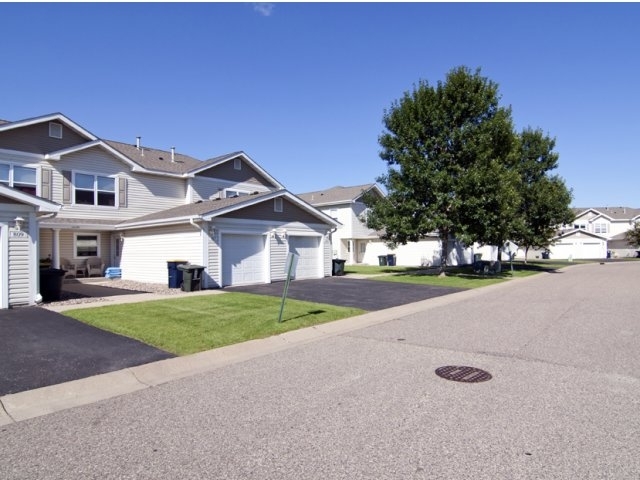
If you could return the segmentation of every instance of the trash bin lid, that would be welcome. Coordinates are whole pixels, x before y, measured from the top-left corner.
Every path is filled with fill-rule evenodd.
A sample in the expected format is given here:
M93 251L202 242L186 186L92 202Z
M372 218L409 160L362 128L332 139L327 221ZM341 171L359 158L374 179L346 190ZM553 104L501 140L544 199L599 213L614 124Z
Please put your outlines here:
M202 269L206 268L205 267L200 265L188 264L181 264L176 266L179 270L188 271Z

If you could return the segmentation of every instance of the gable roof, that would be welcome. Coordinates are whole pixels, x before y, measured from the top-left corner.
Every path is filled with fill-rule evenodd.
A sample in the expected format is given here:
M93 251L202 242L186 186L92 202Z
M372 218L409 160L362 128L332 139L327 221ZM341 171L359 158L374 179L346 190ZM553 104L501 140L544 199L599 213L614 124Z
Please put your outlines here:
M587 208L572 208L576 216L576 219L590 212L603 216L613 221L616 220L628 220L636 218L640 216L640 209L636 208L622 207L591 207Z
M286 190L278 190L237 197L205 200L168 209L121 222L117 225L118 229L140 228L171 224L188 223L196 220L201 221L209 221L216 217L279 197L285 198L317 218L321 223L325 223L333 227L339 226L339 222L318 210L310 206Z
M61 113L54 113L17 121L0 121L0 132L19 128L44 122L57 121L64 124L69 128L70 128L86 138L90 141L97 140L98 138L90 132L71 120Z
M582 234L588 236L607 241L607 237L602 236L582 229L571 229L573 230L568 230L561 233L552 239L554 241L573 236L577 236Z
M266 179L277 189L284 189L283 185L279 182L242 151L238 151L216 157L203 161L182 153L158 149L110 140L101 139L60 113L55 113L13 122L0 121L0 132L51 121L57 121L64 124L84 137L87 141L61 150L45 153L44 157L48 160L60 160L62 156L89 148L98 147L103 149L126 163L135 171L159 175L179 176L184 178L191 177L208 169L239 157Z
M324 190L299 194L298 196L313 206L321 206L356 202L364 194L372 190L376 192L381 196L385 196L383 192L375 183L347 187L337 186Z

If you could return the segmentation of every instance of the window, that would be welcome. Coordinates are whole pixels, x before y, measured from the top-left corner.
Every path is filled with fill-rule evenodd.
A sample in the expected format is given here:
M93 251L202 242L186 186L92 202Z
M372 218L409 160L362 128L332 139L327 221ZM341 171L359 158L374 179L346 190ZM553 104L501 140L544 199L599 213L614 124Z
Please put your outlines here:
M242 162L240 158L235 158L234 161L234 169L237 170L241 170L242 168Z
M99 256L99 235L95 234L76 234L74 239L75 249L74 247L76 258L84 257Z
M37 189L36 183L37 173L37 168L25 167L9 164L0 164L0 183L4 183L21 191L34 195L36 195Z
M283 199L281 198L275 198L274 201L274 212L283 212Z
M49 136L53 138L61 139L62 137L62 125L58 123L53 122L49 122Z
M332 208L331 210L330 208L329 216L335 220L339 219L338 218L338 210L334 208Z
M249 195L249 192L240 190L228 189L226 189L224 193L225 193L225 198L231 198L236 197L245 196Z
M574 224L574 229L586 230L586 224Z
M608 224L606 223L594 223L594 233L599 234L604 234L608 233Z
M94 175L76 173L74 181L75 193L75 203L85 205L111 206L115 206L115 179L113 178Z

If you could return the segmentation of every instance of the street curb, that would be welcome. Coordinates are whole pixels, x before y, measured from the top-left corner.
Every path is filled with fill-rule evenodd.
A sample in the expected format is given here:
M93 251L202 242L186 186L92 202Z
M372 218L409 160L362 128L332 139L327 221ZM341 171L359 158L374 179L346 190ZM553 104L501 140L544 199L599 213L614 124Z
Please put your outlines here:
M457 302L492 293L493 291L506 288L514 283L542 278L545 275L533 275L483 287L462 291L409 304L367 313L353 317L288 332L274 336L219 348L181 357L173 358L59 384L7 395L0 397L0 426L10 424L138 391L187 377L212 371L225 366L238 363L323 339L344 334Z

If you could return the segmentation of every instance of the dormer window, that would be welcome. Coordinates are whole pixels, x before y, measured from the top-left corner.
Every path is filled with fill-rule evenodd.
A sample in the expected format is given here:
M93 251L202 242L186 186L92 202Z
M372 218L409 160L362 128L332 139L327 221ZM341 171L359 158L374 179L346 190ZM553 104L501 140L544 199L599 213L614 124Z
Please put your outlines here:
M62 139L63 136L62 125L58 123L54 122L50 122L49 125L49 136L52 138Z
M242 160L239 158L235 158L234 161L234 169L237 170L241 170L242 168Z

